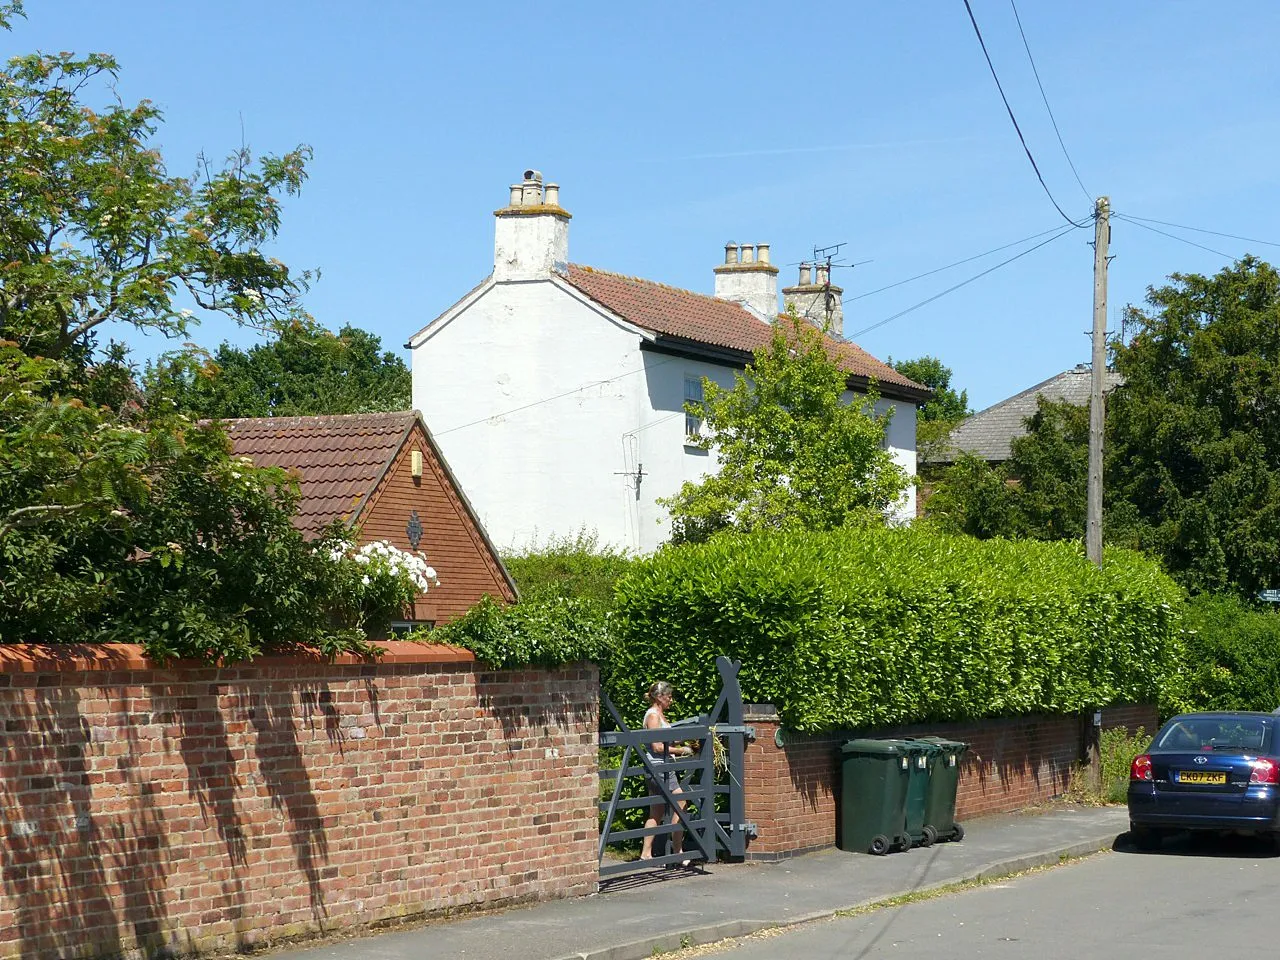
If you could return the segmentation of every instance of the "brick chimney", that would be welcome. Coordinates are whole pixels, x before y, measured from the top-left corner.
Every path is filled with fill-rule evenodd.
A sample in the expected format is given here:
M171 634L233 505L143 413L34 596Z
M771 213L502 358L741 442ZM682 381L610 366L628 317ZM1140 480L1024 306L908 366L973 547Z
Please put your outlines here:
M830 325L827 332L843 336L844 324L842 305L842 288L831 283L827 263L801 263L798 284L782 289L784 307L794 306L798 314L821 327L825 324L830 310Z
M716 298L742 303L772 322L778 310L777 268L770 263L769 243L739 244L732 242L725 244L725 262L714 268Z
M494 212L496 218L494 268L493 276L496 281L526 281L549 278L557 264L566 263L568 258L568 223L572 216L559 205L559 185L549 183L544 185L542 173L535 170L525 170L522 183L511 185L508 205Z

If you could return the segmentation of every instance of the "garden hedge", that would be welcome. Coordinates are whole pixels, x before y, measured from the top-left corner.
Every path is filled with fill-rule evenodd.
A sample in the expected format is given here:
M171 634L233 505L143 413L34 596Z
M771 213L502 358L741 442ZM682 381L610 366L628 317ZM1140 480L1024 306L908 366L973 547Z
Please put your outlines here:
M618 584L611 654L603 672L606 687L624 713L639 716L644 690L653 679L669 679L677 688L676 717L707 710L719 691L714 659L719 653L741 660L744 699L776 705L786 726L808 732L1046 712L1074 712L1120 702L1167 700L1181 655L1182 592L1153 562L1126 551L1110 550L1100 570L1073 544L999 540L979 541L916 528L821 532L796 531L721 536L708 543L669 547L638 563Z

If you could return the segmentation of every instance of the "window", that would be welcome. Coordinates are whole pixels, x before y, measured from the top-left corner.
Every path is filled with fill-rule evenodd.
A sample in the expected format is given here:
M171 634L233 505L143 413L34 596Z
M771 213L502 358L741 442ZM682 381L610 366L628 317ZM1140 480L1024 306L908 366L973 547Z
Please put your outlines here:
M686 404L702 404L704 399L702 378L686 376L684 380L684 400ZM686 437L697 437L701 434L702 418L685 410L685 431Z

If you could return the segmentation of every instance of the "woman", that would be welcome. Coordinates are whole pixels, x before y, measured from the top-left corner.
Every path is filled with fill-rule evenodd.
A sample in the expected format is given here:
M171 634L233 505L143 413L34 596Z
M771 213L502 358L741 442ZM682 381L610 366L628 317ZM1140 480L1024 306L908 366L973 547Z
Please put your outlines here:
M693 748L655 740L650 742L645 752L671 793L676 796L681 793L677 772L673 770L663 770L663 766L680 757L692 756ZM671 684L665 681L657 681L651 685L646 695L650 705L644 716L643 727L647 729L665 729L671 726L664 714L672 703L673 691ZM653 828L663 821L665 803L661 799L651 805L645 827ZM671 854L682 854L683 830L678 830L671 834ZM654 836L650 834L643 837L640 859L651 859ZM658 784L652 777L647 777L647 789L650 794L661 794ZM673 808L670 823L678 823L678 814ZM685 809L685 803L680 801L680 810ZM683 865L688 865L690 861L686 860Z

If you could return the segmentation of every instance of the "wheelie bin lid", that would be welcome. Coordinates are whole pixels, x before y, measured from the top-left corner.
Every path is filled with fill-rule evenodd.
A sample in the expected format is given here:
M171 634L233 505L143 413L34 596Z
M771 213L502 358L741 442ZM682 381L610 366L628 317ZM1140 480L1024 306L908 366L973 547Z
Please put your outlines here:
M929 743L944 752L951 752L962 753L970 747L968 743L935 736L919 737L918 741Z
M848 741L842 745L842 753L849 754L901 756L907 753L907 741L892 739L878 739L862 738Z

